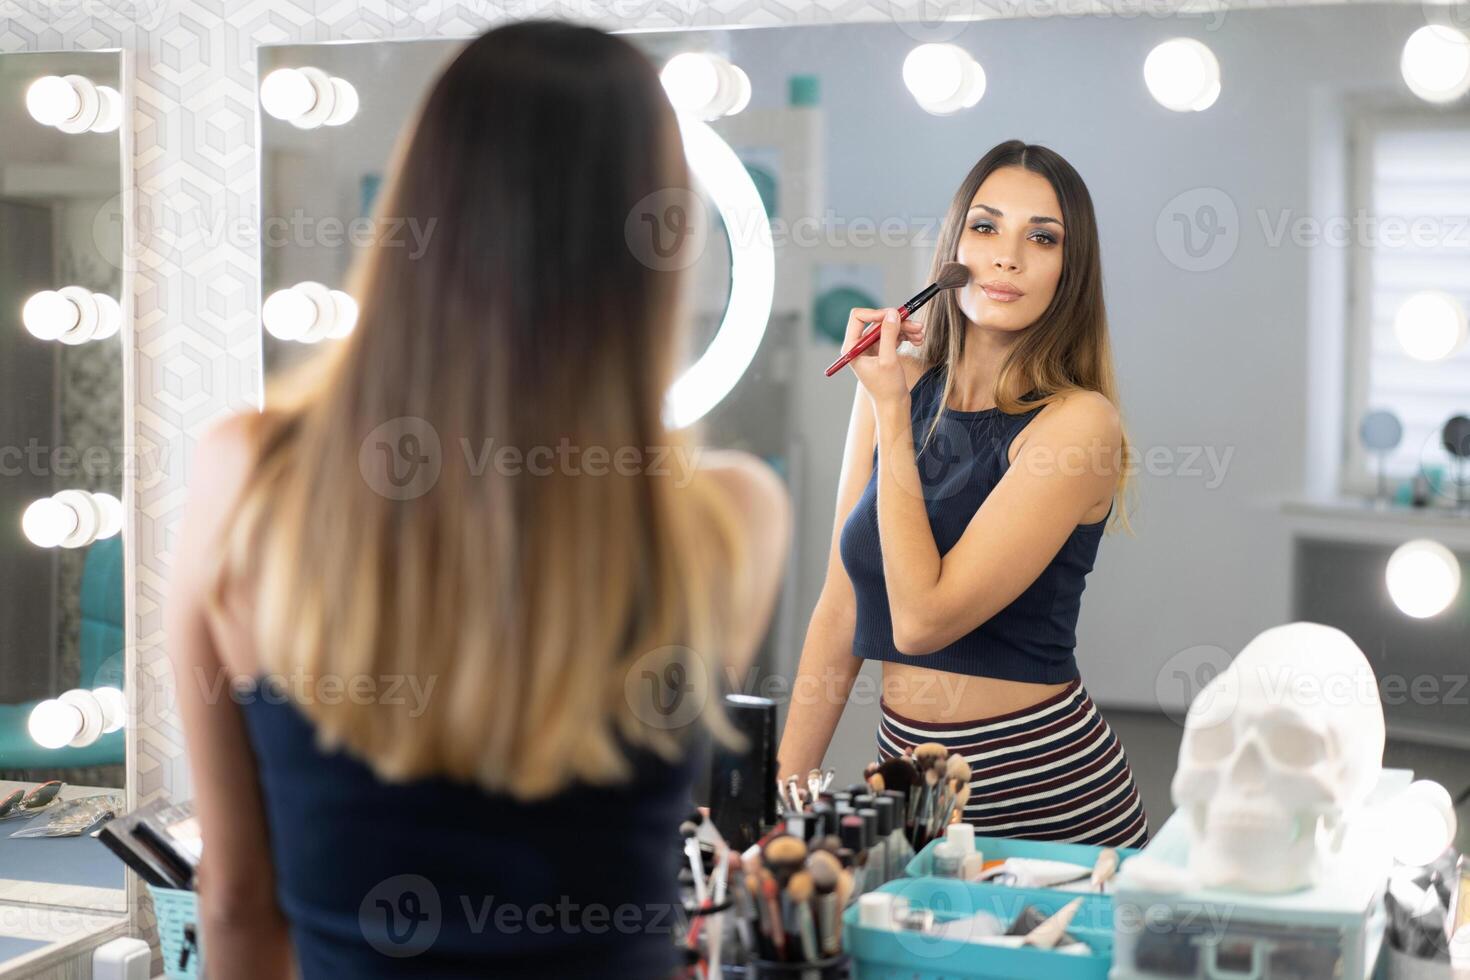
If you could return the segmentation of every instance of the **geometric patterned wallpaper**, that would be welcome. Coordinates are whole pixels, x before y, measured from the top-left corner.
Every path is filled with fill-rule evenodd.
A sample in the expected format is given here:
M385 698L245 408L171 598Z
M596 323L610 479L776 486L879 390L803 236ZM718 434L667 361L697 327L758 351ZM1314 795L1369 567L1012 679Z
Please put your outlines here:
M176 800L189 798L187 766L173 703L162 626L162 608L194 441L212 419L257 404L261 382L261 347L258 325L259 279L255 48L262 44L473 36L506 19L560 17L615 28L678 29L890 21L901 34L895 48L952 37L955 25L943 22L1021 16L1162 15L1171 9L1211 10L1288 6L1278 0L815 0L512 0L497 3L420 0L0 0L0 51L123 49L124 93L131 107L132 216L126 253L132 269L131 332L124 335L124 363L133 387L126 440L145 461L132 500L129 548L132 564L129 654L128 805L137 806L163 793Z

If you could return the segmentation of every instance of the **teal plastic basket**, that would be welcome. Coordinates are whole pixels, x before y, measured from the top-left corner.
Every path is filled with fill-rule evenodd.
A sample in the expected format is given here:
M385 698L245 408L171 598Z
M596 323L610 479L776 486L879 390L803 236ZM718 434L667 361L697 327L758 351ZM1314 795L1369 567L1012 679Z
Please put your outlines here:
M1089 866L1094 865L1103 847L1098 845L984 836L975 835L974 840L976 850L982 853L986 861L1014 857L1042 859L1069 862ZM906 867L907 874L917 877L932 874L933 851L944 838L936 838L911 859ZM1120 869L1123 862L1140 852L1139 848L1116 847Z
M843 946L852 956L857 980L1085 980L1107 980L1113 957L1111 911L1084 901L1066 932L1089 946L1090 954L1065 953L1031 947L1005 947L860 925L858 906L850 906L844 914ZM1008 925L1027 903L1050 916L1074 897L1052 890L1018 889L967 883L956 880L927 877L894 880L877 889L904 897L911 908L929 908L938 922L962 919L981 911L992 914Z
M201 975L202 943L196 892L150 886L149 889L153 900L165 976L169 980L197 980Z

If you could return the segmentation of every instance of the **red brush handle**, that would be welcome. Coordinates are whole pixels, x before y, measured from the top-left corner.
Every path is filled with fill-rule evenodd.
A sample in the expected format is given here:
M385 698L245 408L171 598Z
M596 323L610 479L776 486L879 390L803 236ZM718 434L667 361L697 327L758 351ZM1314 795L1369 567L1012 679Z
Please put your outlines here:
M825 377L831 377L877 342L881 336L881 321L872 321L865 325L863 334L850 350L842 355L825 370ZM909 316L908 306L900 306L897 310L900 323Z

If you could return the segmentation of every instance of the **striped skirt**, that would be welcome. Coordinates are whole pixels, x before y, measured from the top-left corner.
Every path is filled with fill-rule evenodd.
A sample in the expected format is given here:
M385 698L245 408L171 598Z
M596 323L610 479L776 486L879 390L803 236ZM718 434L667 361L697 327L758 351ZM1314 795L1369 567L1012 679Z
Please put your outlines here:
M1078 678L1056 694L1026 709L971 721L937 723L908 720L880 702L881 717L877 740L880 760L886 760L924 742L936 742L965 757L972 770L969 796L963 817L981 835L1141 848L1151 836L1132 772L1119 740L1091 701Z

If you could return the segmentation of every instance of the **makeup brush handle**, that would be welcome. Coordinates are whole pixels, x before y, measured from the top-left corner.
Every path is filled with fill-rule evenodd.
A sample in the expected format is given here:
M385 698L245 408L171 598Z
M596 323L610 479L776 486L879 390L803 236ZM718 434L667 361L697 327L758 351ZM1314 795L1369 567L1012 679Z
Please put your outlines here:
M871 321L864 326L864 332L850 350L842 355L826 369L825 376L831 377L877 342L881 335L881 321ZM900 306L897 311L901 322L909 317L909 310L907 306Z

